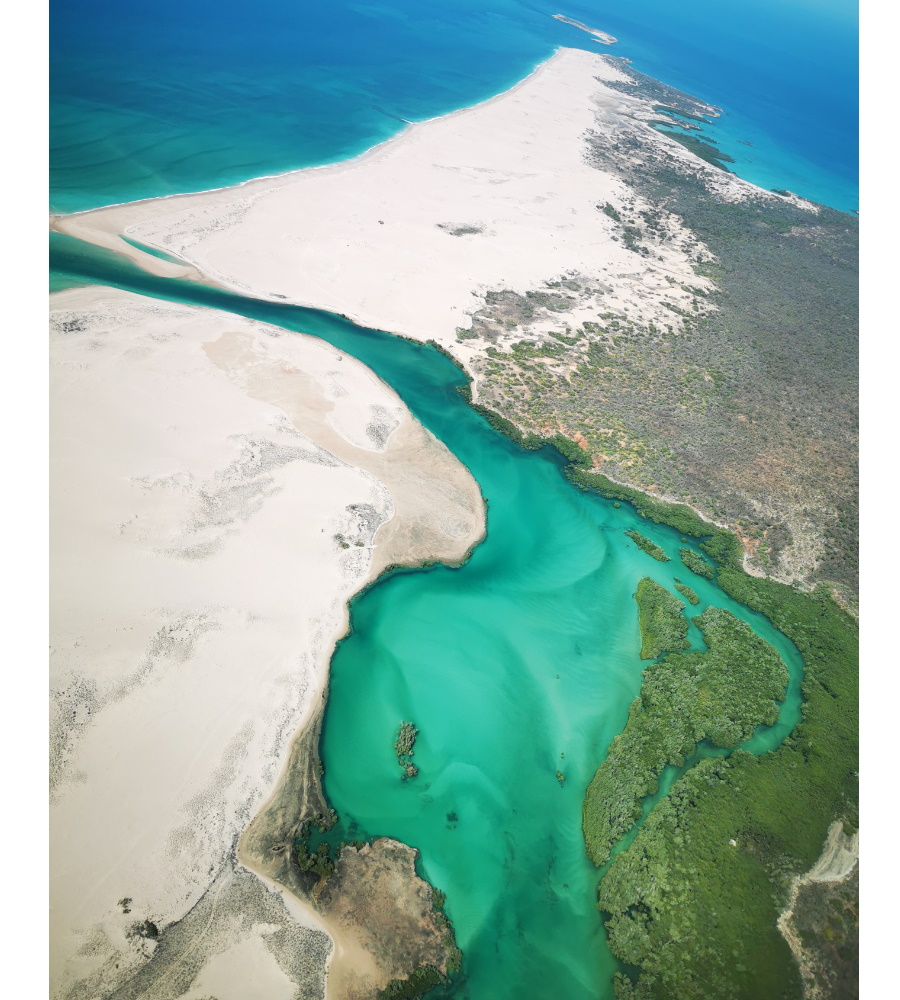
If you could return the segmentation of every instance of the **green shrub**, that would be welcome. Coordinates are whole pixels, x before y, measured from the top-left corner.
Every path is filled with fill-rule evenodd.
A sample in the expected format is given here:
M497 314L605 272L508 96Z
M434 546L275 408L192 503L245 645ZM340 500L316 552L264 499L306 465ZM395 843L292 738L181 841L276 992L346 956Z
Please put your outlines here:
M700 599L694 590L690 587L680 582L674 582L675 589L687 599L691 605L699 605Z
M646 669L640 695L632 704L624 731L614 739L607 756L588 787L583 808L583 827L588 855L597 866L605 863L613 846L640 817L642 800L657 791L659 775L667 764L680 767L701 740L708 739L718 747L734 747L749 738L758 724L772 725L778 719L778 701L784 699L789 672L777 652L745 623L723 609L709 608L693 621L704 633L708 650L701 653L674 653Z
M663 562L669 561L669 557L662 548L658 546L649 539L631 528L624 533L630 538L645 552L658 561Z
M639 610L639 624L642 642L641 659L654 659L664 652L680 652L690 647L687 639L688 623L682 612L685 606L661 586L651 579L645 577L639 583L635 597Z
M690 548L681 548L679 552L680 557L685 566L694 573L708 579L712 579L714 575L714 568Z
M414 754L414 748L418 733L417 729L412 722L402 722L399 728L394 747L398 763L403 769L403 780L414 778L419 773L417 767L410 761Z
M417 1000L434 987L446 983L450 980L435 967L428 965L421 965L407 979L399 980L390 980L386 986L378 994L379 1000Z
M618 855L600 884L599 907L606 913L611 951L637 971L635 981L620 975L615 986L620 1000L670 1000L674 997L702 997L711 1000L801 999L802 985L794 959L776 924L792 875L809 869L820 853L831 821L842 816L856 817L858 805L858 749L857 626L822 587L810 595L768 579L751 577L731 563L719 570L718 583L732 598L763 614L795 643L805 662L803 720L778 749L758 757L736 749L728 758L706 758L684 774L652 811L629 847ZM603 857L596 834L591 842L585 824L586 844L595 857Z

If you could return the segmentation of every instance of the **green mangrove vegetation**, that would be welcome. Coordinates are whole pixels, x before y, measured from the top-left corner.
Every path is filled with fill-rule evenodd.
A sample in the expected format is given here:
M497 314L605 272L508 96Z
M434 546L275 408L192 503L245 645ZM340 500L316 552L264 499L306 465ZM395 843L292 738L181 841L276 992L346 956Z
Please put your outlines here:
M582 468L569 467L566 471L567 477L583 491L594 492L609 499L626 500L640 516L659 524L666 524L683 534L699 539L700 548L718 563L740 566L743 552L740 542L732 532L705 521L695 510L684 504L668 503L654 499L636 489L616 483L600 473ZM686 552L693 556L701 567L699 574L709 579L713 578L714 570L690 549L681 549L680 554L684 562Z
M435 987L449 982L448 977L442 974L439 969L429 965L421 965L407 979L391 979L387 984L378 994L378 1000L418 1000Z
M599 907L607 916L610 948L637 973L617 976L615 989L620 1000L669 1000L674 996L757 1000L803 996L797 965L775 923L786 901L792 876L809 869L818 857L831 822L838 817L856 817L858 806L858 754L857 625L822 586L810 595L772 580L748 576L740 567L740 547L735 539L729 559L726 546L719 546L724 562L717 579L724 592L764 615L796 644L805 662L803 720L779 748L757 757L737 749L727 758L708 758L686 772L652 811L631 844L617 856L599 885ZM589 849L596 860L602 857L591 790L584 807L594 823Z
M674 653L646 668L640 695L632 704L624 731L616 737L587 791L583 808L583 826L588 855L597 866L607 862L612 847L640 816L642 799L657 790L658 777L666 764L681 767L700 741L708 738L715 746L731 748L748 739L758 724L772 725L778 719L778 702L784 698L788 680L787 669L777 652L748 626L726 610L711 607L693 621L703 632L709 650L702 652Z
M700 556L691 549L686 547L679 550L680 557L685 566L692 572L708 579L712 579L714 574L714 568Z
M687 639L688 625L687 619L683 615L684 605L664 588L650 578L646 577L639 582L635 596L639 610L639 622L642 644L640 655L642 659L654 659L664 652L680 652L689 648Z
M640 516L655 523L669 525L679 532L696 537L711 537L719 533L732 537L731 533L704 520L696 511L686 504L672 503L655 499L643 491L621 484L594 470L571 469L566 471L570 480L581 489L594 491L611 500L628 502Z
M335 865L337 858L332 858L330 844L323 841L311 852L307 843L301 836L296 836L293 845L293 861L301 871L311 873L317 877L317 881L326 880L334 873Z
M414 778L418 773L418 768L413 764L411 759L414 754L414 748L418 732L414 724L410 722L401 722L394 745L394 749L398 763L404 769L403 780Z
M337 814L331 807L327 813L321 813L312 820L304 820L297 829L291 845L291 861L303 875L302 880L308 890L328 880L334 873L344 847L349 845L361 849L366 843L357 839L332 845L328 839L322 839L313 846L313 830L317 830L319 835L326 834L334 827L337 821Z
M727 171L726 163L735 163L734 158L718 149L710 140L696 135L674 130L670 122L657 121L652 123L656 130L677 142L706 162L720 169Z
M700 603L700 598L692 588L676 579L674 583L675 589L692 605L696 605Z
M669 557L663 549L635 530L629 528L625 533L628 537L632 539L638 547L658 561L663 562L669 561Z

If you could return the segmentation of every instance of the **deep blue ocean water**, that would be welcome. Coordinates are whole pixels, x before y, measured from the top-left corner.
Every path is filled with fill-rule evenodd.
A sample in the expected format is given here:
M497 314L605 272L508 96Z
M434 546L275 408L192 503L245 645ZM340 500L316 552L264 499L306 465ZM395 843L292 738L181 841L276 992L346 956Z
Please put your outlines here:
M281 0L51 0L51 208L64 213L139 198L218 187L258 176L344 159L394 135L403 125L390 115L418 121L473 104L509 88L562 45L626 56L639 70L723 108L726 114L706 131L736 162L732 170L763 187L787 189L846 211L857 209L857 8L850 0L688 0L630 0L626 3L559 0L436 0L432 3ZM619 44L606 49L579 30L551 19L559 12L618 36Z

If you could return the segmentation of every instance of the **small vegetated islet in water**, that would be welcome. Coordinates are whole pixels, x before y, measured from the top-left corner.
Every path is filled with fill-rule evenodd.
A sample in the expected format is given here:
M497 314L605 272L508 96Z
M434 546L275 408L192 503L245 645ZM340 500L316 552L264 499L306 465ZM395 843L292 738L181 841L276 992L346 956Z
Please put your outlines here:
M662 548L658 546L649 539L631 528L624 533L630 538L645 552L658 561L663 562L669 561L669 557Z
M674 583L675 589L692 605L696 605L700 603L700 598L692 588L676 579Z
M692 572L708 579L712 579L714 574L714 568L700 556L692 550L688 548L682 548L679 552L680 557L685 566Z
M412 722L402 722L400 726L394 747L398 763L404 770L402 780L407 780L415 777L418 773L418 768L413 764L411 759L414 754L414 747L418 733L417 729Z

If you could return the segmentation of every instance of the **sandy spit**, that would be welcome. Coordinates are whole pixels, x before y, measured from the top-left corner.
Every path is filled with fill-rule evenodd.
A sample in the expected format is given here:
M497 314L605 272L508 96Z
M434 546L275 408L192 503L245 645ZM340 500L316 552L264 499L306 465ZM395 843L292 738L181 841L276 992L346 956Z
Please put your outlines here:
M219 999L295 995L298 915L311 942L324 941L319 921L296 902L254 889L235 860L234 844L282 773L294 735L320 707L333 645L346 628L348 599L387 565L461 559L484 532L483 500L473 477L409 412L395 393L360 363L318 340L212 310L169 304L113 289L92 287L59 292L51 298L51 661L52 733L51 874L52 996L64 998L107 996L132 975L144 974L157 943L136 930L146 920L162 931L175 925L184 955L171 958L167 983L135 995L193 998L216 986ZM250 899L258 921L240 923ZM309 982L320 981L328 948L323 955Z
M145 269L171 276L198 277L255 297L317 307L341 313L362 324L422 340L435 339L465 361L471 348L457 341L456 329L468 327L487 290L503 288L523 293L565 273L588 274L608 288L610 307L625 307L651 321L672 317L661 301L672 296L671 282L701 284L677 238L670 241L657 259L649 260L628 250L601 206L634 198L623 181L588 164L584 137L599 121L643 108L636 99L603 85L624 78L601 54L562 48L518 86L482 104L413 126L353 160L251 181L215 191L130 203L53 219L57 230L121 251ZM164 262L124 243L121 234L177 256L185 265Z

